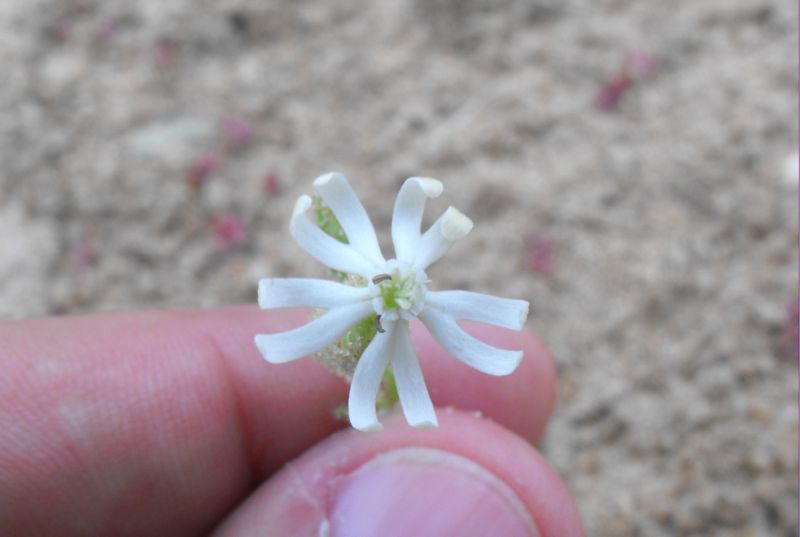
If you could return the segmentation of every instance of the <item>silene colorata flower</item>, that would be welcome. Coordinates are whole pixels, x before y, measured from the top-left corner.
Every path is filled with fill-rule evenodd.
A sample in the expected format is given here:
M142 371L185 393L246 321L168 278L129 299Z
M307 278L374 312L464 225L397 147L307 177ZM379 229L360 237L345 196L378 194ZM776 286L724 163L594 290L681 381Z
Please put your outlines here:
M507 375L514 371L522 359L522 351L495 348L471 336L458 325L457 320L471 320L516 330L523 328L529 308L529 302L458 290L434 291L428 288L429 281L425 270L442 256L454 242L464 237L473 227L472 220L450 206L426 232L420 231L425 201L440 196L444 187L438 180L413 176L404 182L395 201L391 230L396 258L386 260L381 252L374 228L363 206L342 173L327 173L313 181L316 192L338 221L348 242L342 242L324 231L305 215L314 204L309 196L301 196L296 202L291 219L290 232L298 244L313 257L331 269L354 276L341 283L329 280L298 278L266 278L259 281L258 298L260 308L311 307L325 311L303 326L285 332L255 335L256 346L270 363L283 363L318 352L342 339L355 325L374 315L374 334L355 364L348 400L348 415L353 428L365 431L382 430L376 411L376 399L387 367L393 373L400 404L408 423L415 427L437 427L437 418L410 338L409 321L418 317L442 347L465 364L490 375Z

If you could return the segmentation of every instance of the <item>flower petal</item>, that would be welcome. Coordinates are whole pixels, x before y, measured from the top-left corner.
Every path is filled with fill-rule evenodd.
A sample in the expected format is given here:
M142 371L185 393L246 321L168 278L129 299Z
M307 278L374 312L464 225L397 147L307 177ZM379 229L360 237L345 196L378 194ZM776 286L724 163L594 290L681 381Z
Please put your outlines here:
M364 351L356 366L349 393L348 406L349 419L354 428L364 431L379 431L383 428L377 419L376 408L376 398L386 368L393 353L394 336L397 327L395 322L385 322L384 327L386 332L382 334L377 334Z
M426 428L437 427L438 423L435 411L425 384L422 372L411 342L407 321L399 321L394 334L395 340L392 359L392 367L401 404L405 417L409 424L415 427Z
M351 246L341 242L329 236L305 217L305 212L313 205L310 197L304 195L297 200L290 223L290 231L296 242L313 257L330 268L344 272L357 274L367 279L373 278L379 268Z
M444 314L456 320L463 319L476 321L516 330L522 329L529 311L529 303L523 300L509 299L473 292L456 290L448 291L427 291L426 296L426 306L434 307Z
M411 264L418 247L420 239L420 228L426 199L439 197L443 189L442 183L435 179L419 177L410 177L403 183L395 201L392 223L392 238L395 250L395 255L397 259Z
M473 224L471 220L451 205L445 212L423 235L420 240L414 263L415 267L423 270L440 258L455 241L464 237L471 231Z
M321 349L339 339L356 323L368 315L373 311L370 300L331 309L321 316L300 327L288 331L272 334L260 334L255 336L256 345L266 360L273 363L284 363L302 357Z
M433 336L448 352L463 362L480 371L488 374L500 376L509 374L514 371L519 364L523 355L522 351L503 350L491 346L473 337L460 328L454 319L433 308L427 308L418 316Z
M355 287L329 280L302 278L264 278L259 281L258 294L259 306L263 309L268 309L288 307L310 307L330 309L366 300L371 300L374 293L369 287Z
M351 246L374 264L384 264L385 260L382 255L374 228L366 211L345 177L339 173L333 172L318 177L314 182L315 189L337 218Z

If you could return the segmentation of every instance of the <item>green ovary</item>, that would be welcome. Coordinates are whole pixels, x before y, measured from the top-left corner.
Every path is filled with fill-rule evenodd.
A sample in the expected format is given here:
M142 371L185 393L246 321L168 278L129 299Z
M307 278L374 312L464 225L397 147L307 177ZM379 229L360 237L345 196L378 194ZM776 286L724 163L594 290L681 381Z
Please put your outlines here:
M383 300L385 309L402 309L406 310L410 308L414 300L414 295L416 291L416 284L414 275L410 275L402 279L396 271L392 276L392 279L381 283L379 287L381 297Z

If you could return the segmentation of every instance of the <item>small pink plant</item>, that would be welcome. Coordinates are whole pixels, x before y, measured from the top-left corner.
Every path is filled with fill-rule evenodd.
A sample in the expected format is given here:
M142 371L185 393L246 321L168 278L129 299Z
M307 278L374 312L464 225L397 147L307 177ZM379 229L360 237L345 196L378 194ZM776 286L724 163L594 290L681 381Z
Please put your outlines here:
M643 78L651 75L655 72L656 64L654 60L650 54L643 50L633 50L626 55L624 68L627 68L635 77Z
M236 247L244 243L247 237L247 230L245 225L237 215L228 215L214 217L211 221L212 229L215 241L218 247L224 250L228 250Z
M231 150L236 150L248 144L252 140L253 134L252 128L248 122L242 119L236 118L225 118L220 123L220 131L223 137L226 147Z
M88 237L84 235L70 253L74 264L80 273L84 273L96 266L99 260L99 253L93 241Z
M544 274L548 274L552 272L554 267L553 256L554 258L554 241L550 238L546 236L538 234L529 234L523 240L526 257L526 267L529 271Z
M271 196L279 194L281 190L281 186L280 181L277 175L273 173L268 173L264 180L264 186L263 186L265 194Z
M627 54L619 71L610 79L601 86L596 95L594 101L595 105L598 109L607 111L615 108L625 93L636 83L650 76L654 73L656 65L654 60L650 54L642 50L634 50Z
M55 39L60 42L66 42L69 38L72 32L72 25L67 20L62 20L55 25L52 29L52 34Z
M631 85L631 79L625 71L616 75L601 87L595 98L595 105L602 110L609 110L615 108L621 98Z
M186 177L186 181L189 186L194 189L201 188L210 175L212 173L218 169L221 164L222 160L220 156L212 153L201 156L195 159L191 165Z
M173 40L169 39L160 39L156 45L153 54L153 58L156 65L160 68L165 68L170 66L174 62L177 46Z
M108 41L112 38L115 33L117 29L117 23L113 20L105 20L100 26L97 30L96 35L97 39L101 41Z

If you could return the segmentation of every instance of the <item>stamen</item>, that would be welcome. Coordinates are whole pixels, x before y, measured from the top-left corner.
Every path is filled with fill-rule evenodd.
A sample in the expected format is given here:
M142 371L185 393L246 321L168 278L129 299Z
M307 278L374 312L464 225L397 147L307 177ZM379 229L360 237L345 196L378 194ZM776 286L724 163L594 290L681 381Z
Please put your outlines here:
M377 331L380 333L385 333L385 329L382 327L381 322L381 316L377 315L375 319L375 323Z
M384 281L390 280L393 278L388 274L378 274L372 278L372 283L376 285Z

